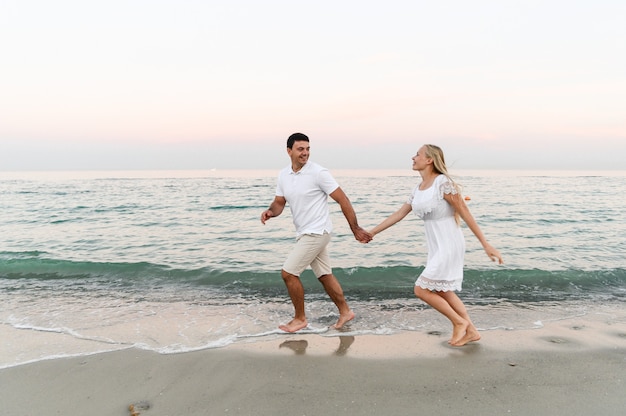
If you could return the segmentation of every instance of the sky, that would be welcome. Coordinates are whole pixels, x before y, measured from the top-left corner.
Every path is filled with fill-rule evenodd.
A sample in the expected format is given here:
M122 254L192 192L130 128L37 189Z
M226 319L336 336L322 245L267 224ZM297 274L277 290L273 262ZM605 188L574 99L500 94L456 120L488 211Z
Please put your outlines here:
M423 143L441 145L451 169L513 169L626 170L626 1L548 0L399 1L149 0L1 0L0 11L0 171L29 170L228 169L277 169L289 164L284 145L291 132L303 132L311 138L311 159L334 169L410 169L412 156Z

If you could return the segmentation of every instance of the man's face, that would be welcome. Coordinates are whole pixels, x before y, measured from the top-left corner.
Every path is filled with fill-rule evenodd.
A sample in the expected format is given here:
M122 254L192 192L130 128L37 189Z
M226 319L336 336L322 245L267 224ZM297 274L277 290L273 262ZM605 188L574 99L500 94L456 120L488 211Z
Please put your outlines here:
M288 148L287 150L292 162L292 166L300 168L306 164L309 158L310 152L310 147L309 142L305 141L295 141L291 149Z

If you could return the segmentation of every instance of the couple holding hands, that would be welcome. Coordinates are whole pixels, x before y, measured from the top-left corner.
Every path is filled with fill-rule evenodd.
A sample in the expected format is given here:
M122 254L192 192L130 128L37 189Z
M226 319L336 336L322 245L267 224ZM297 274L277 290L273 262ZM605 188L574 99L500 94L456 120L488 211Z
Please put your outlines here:
M356 214L348 198L328 170L309 160L310 152L309 138L301 133L294 133L287 139L287 151L292 163L279 173L275 197L269 208L261 213L261 221L264 225L269 219L281 215L288 201L296 230L297 242L284 263L281 273L295 310L293 320L278 327L285 332L295 332L308 326L304 305L304 289L299 276L309 266L339 310L339 319L333 327L339 330L356 316L347 304L340 284L332 272L327 246L330 240L332 228L328 205L328 195L338 203L356 239L362 243L369 243L374 236L400 221L413 211L424 222L428 252L427 265L415 282L414 294L448 318L452 324L452 335L448 342L453 346L461 346L480 339L480 335L474 326L461 299L455 294L462 289L465 242L459 221L463 220L478 239L491 260L503 264L501 254L489 244L462 198L459 187L448 174L442 150L435 145L423 145L413 157L413 170L418 171L422 180L414 189L408 200L395 212L368 232L358 225Z

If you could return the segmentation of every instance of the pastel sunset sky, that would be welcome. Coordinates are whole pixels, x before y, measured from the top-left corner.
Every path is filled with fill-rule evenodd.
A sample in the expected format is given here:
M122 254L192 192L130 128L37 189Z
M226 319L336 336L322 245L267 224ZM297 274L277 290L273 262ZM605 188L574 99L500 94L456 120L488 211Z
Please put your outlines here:
M626 169L626 2L622 0L424 1L410 0L360 1L188 0L3 0L0 4L0 170L145 169L276 169L286 165L285 140L292 132L301 131L311 138L312 159L331 168L410 169L411 157L424 142L441 145L451 166L470 169Z

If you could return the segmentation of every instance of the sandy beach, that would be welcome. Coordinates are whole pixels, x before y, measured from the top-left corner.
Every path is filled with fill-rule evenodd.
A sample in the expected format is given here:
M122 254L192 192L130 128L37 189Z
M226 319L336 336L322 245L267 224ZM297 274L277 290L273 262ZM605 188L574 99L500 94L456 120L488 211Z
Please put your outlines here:
M266 341L235 344L225 348L167 355L133 349L79 357L49 360L0 370L0 400L3 415L152 415L329 415L336 414L369 415L446 414L477 415L529 414L618 415L626 408L625 388L626 370L626 326L622 323L592 327L554 323L540 329L524 331L486 331L481 342L459 348L448 347L446 334L410 332L386 336L365 335L356 337L348 335L329 336L293 334Z

